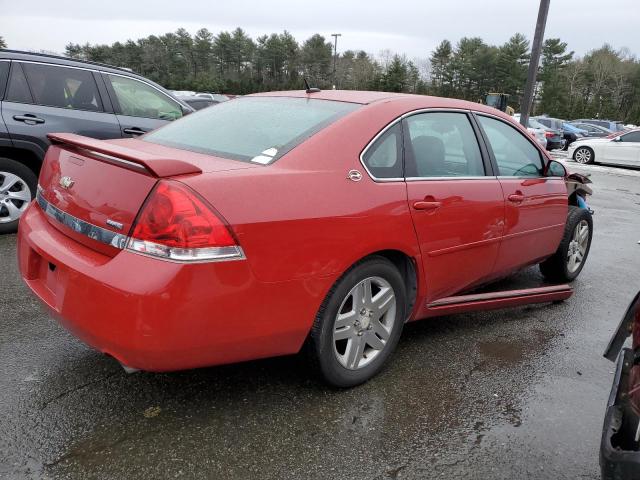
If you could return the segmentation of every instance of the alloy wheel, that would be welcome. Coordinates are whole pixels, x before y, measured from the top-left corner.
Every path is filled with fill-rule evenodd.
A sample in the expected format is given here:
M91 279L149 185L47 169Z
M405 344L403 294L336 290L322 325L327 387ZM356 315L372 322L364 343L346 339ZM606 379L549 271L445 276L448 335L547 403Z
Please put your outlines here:
M575 153L574 157L577 162L582 164L586 164L591 162L592 156L591 150L587 149L589 148L579 148Z
M0 223L8 223L17 220L28 206L32 198L30 189L26 182L18 176L10 172L0 171Z
M333 338L334 352L339 363L344 367L351 370L356 370L366 366L385 349L391 336L396 316L396 300L395 293L389 282L382 278L376 276L366 278L353 287L342 302L335 319L333 329Z
M576 272L581 266L586 254L589 240L589 225L586 220L581 220L576 226L571 240L569 244L567 255L567 268L570 273Z

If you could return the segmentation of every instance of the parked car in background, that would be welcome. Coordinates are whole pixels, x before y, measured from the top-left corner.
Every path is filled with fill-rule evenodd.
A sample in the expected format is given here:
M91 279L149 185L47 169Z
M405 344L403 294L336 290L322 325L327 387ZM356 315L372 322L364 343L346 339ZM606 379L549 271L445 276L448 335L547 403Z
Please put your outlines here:
M136 139L102 141L71 134L55 134L41 173L37 198L25 211L18 234L18 261L23 280L64 325L90 345L135 370L170 371L296 353L304 348L312 367L330 384L346 388L369 380L386 364L407 321L483 308L496 308L568 298L572 292L564 285L545 287L528 296L516 291L468 294L476 288L536 263L551 282L573 281L585 265L592 237L592 218L561 163L551 160L525 129L494 108L460 100L404 94L331 90L276 92L247 96L206 109Z
M577 124L577 122L590 124L599 126L604 127L613 132L620 132L625 130L625 127L622 121L616 121L597 119L578 119L573 121Z
M220 103L219 101L213 100L209 98L199 96L183 96L179 98L186 103L192 107L196 110L200 110L209 106L214 105Z
M544 126L540 125L536 122L529 119L529 125L527 126L527 130L536 140L542 147L546 149L547 143L547 139L545 135L547 130ZM520 114L515 114L511 116L515 121L519 123L520 119ZM532 125L536 125L535 127Z
M554 131L560 131L564 140L564 144L563 149L566 149L568 145L578 139L586 136L586 132L582 131L576 127L568 125L565 120L543 116L536 116L535 120Z
M182 90L173 90L172 93L176 96L181 99L192 99L195 97L212 101L218 103L230 100L232 97L222 94L218 93L206 92L186 91Z
M204 92L202 93L197 93L196 96L203 98L207 98L214 101L218 102L218 103L230 100L232 97L223 94L215 93Z
M588 137L605 137L614 132L604 127L597 125L585 123L574 121L568 123L586 132Z
M127 70L96 63L78 61L63 57L6 50L0 50L0 194L7 195L0 201L0 233L15 231L20 217L36 194L37 178L46 151L50 143L46 134L53 132L71 132L101 139L135 137L191 112L192 108L155 83Z
M619 133L613 137L595 138L586 138L578 140L568 147L568 156L581 164L600 163L636 167L640 167L640 129L631 131Z
M564 141L562 130L557 130L546 126L542 124L534 117L530 117L529 120L528 128L532 128L542 130L546 139L546 150L552 150L561 149L564 147L565 139ZM513 117L518 122L520 122L520 114L514 114Z
M564 149L566 150L570 144L582 138L589 137L588 132L573 125L566 122L562 123L562 129L564 134L565 144Z

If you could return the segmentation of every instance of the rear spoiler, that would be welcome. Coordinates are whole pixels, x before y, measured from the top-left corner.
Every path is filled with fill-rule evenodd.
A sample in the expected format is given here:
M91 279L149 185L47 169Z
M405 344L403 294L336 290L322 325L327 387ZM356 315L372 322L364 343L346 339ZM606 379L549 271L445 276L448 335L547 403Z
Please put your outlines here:
M166 158L115 144L71 133L51 133L47 135L52 144L75 147L95 159L145 173L152 176L160 178L181 175L203 173L199 167L184 161Z

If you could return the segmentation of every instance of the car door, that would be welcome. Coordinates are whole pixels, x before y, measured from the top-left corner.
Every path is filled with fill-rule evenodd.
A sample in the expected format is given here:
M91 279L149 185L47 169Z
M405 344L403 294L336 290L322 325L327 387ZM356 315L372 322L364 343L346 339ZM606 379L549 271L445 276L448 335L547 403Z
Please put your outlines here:
M477 113L478 122L482 129L493 164L498 176L504 195L505 228L495 268L496 275L505 275L526 265L535 263L554 253L558 246L563 233L567 214L567 192L564 178L556 177L545 177L544 172L545 161L541 152L527 136L514 126L499 118Z
M8 86L2 106L2 116L14 146L31 150L42 158L49 144L46 134L52 132L69 132L101 139L120 138L120 131L115 115L107 110L97 87L94 73L88 70L49 64L12 61Z
M430 111L410 115L403 120L403 131L405 151L405 173L409 206L421 251L427 289L427 303L452 295L484 282L491 276L498 252L504 221L504 203L501 187L482 154L475 127L469 114L462 111Z
M183 110L179 103L163 92L152 85L134 78L122 75L109 73L103 73L103 77L112 100L123 137L135 137L159 127L182 116Z
M607 163L613 163L628 166L640 166L640 131L634 131L622 135L604 145L603 151L604 153L601 161Z

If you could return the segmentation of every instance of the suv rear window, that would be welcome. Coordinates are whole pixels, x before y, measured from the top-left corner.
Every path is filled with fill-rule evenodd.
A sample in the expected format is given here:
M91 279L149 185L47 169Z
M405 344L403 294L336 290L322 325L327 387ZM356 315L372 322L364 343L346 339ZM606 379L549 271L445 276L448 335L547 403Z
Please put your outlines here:
M360 104L303 98L277 97L244 97L236 100L220 103L214 108L204 109L146 135L142 139L149 142L176 148L238 160L264 164L271 163L308 138L341 117L358 108Z

